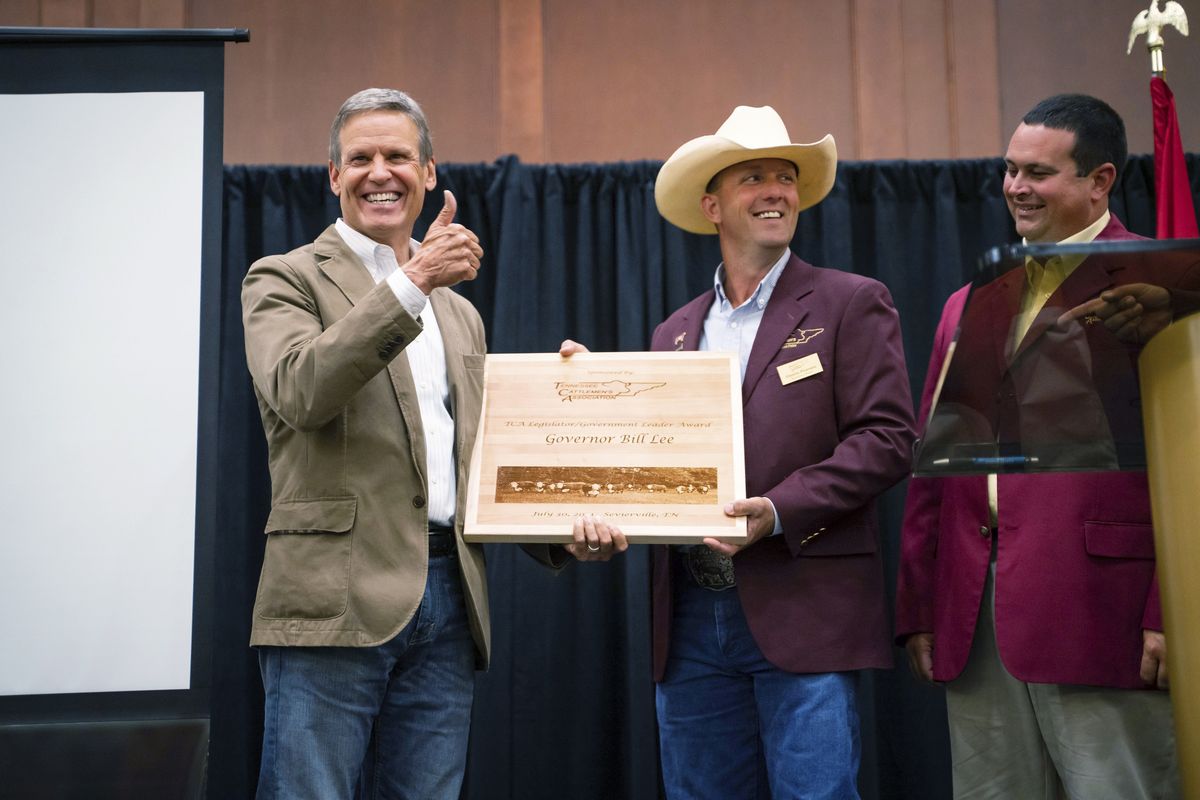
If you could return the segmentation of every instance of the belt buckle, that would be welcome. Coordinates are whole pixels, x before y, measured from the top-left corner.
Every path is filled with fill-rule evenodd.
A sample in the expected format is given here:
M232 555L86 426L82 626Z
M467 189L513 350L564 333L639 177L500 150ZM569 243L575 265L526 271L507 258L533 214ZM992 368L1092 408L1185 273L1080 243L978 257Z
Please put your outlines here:
M732 561L730 557L712 550L706 546L701 545L692 547L684 552L684 562L689 573L699 587L712 591L724 591L736 585Z
M455 534L452 529L432 529L429 534L429 557L436 557L453 556L456 552Z

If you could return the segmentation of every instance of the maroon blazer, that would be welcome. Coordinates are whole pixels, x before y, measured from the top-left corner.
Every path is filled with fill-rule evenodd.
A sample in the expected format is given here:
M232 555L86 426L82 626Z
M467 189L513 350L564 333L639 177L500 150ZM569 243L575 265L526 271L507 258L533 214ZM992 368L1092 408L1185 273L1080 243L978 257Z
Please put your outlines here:
M996 636L1002 662L1013 676L1022 681L1141 688L1142 629L1162 630L1146 474L1114 471L999 475L998 480L999 521L995 593ZM911 479L903 521L896 605L897 643L918 632L934 633L933 672L937 681L954 680L967 664L992 550L985 476ZM1055 332L1051 323L1062 312L1114 286L1135 281L1165 282L1156 270L1162 262L1115 262L1094 256L1083 262L1048 300L1015 354L1005 352L1009 321L1024 280L1023 270L1015 270L976 293L966 326L992 321L978 353L957 352L973 372L971 381L988 388L979 395L1004 395L991 390L1011 385L1024 353ZM922 399L921 420L925 420L948 347L961 320L969 286L949 297L937 330ZM1093 345L1091 369L1101 382L1106 363L1136 363L1138 348L1121 345L1100 326L1082 329L1087 337L1108 337L1109 345ZM1137 239L1114 216L1097 240ZM1128 387L1112 386L1111 397L1128 395ZM1070 411L1056 409L1048 418L1070 418ZM1196 268L1192 264L1183 284L1194 283ZM1004 407L997 410L1003 426Z
M775 287L754 342L742 386L748 497L765 496L774 503L784 532L759 541L733 557L739 597L755 641L771 664L792 672L826 672L893 666L874 498L905 476L910 467L914 422L897 312L886 287L875 280L836 270L817 268L792 255ZM672 608L669 548L659 545L654 551L653 588L654 676L661 680L668 656ZM652 350L695 350L715 294L711 289L673 314L654 331ZM784 386L776 368L816 353L823 371Z

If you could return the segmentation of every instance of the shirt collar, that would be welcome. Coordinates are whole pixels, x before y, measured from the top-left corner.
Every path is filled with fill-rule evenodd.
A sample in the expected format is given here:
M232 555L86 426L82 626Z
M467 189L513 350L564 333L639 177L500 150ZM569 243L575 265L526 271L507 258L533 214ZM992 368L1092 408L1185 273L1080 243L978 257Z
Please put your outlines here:
M377 281L387 278L388 267L398 266L397 255L392 247L377 242L352 227L339 217L335 223L336 230L345 242ZM410 239L409 256L415 254L421 244L415 239Z
M1061 271L1064 277L1069 274L1083 260L1083 256L1073 255L1065 258L1057 255L1046 260L1045 265L1039 263L1031 257L1026 257L1025 264L1027 279L1031 285L1036 284L1043 270L1052 265L1057 269L1061 264ZM1091 243L1106 228L1110 221L1111 212L1106 210L1097 220L1080 231L1056 243L1058 245ZM1022 244L1028 244L1027 240L1023 239Z
M1064 244L1089 243L1095 239L1099 234L1109 223L1111 216L1110 211L1106 210L1101 217L1094 222L1077 233L1062 240L1058 244Z
M743 306L751 305L759 309L764 308L770 298L782 272L784 266L792 255L790 249L786 249L781 256L758 285L755 291ZM729 302L724 291L723 284L725 276L725 269L723 261L717 268L714 278L714 289L716 293L718 303L723 307L728 307Z

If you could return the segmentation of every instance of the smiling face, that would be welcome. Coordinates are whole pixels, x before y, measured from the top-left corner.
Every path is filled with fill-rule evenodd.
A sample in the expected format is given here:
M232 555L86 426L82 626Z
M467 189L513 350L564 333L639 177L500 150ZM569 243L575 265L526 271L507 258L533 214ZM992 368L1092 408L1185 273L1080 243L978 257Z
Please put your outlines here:
M419 158L419 132L413 121L405 113L388 111L371 111L351 116L340 132L341 164L329 163L330 187L339 198L343 218L348 225L377 242L394 247L399 258L407 253L413 227L423 206L425 193L437 184L434 159L422 165Z
M1022 123L1013 134L1005 158L1004 195L1018 233L1031 243L1056 243L1083 230L1102 216L1107 207L1108 192L1115 180L1116 168L1110 163L1102 164L1087 175L1080 176L1072 154L1076 144L1076 134L1070 131Z
M798 211L797 168L792 162L780 159L756 159L735 164L721 171L714 179L714 191L705 194L701 200L701 207L706 217L717 226L723 248L728 245L742 252L757 251L766 255L774 252L776 259L790 243L796 228Z

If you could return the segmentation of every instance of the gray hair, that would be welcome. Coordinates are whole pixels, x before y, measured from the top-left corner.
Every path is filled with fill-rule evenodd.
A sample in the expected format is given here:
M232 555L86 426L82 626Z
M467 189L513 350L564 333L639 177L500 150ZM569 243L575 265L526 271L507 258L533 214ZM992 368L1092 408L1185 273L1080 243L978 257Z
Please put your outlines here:
M355 115L372 111L390 111L403 113L410 118L418 130L419 138L419 159L422 167L428 164L433 155L432 140L427 121L418 103L406 93L395 89L368 88L358 92L350 97L343 103L336 116L331 127L329 153L331 163L340 167L341 153L340 134L348 119Z

